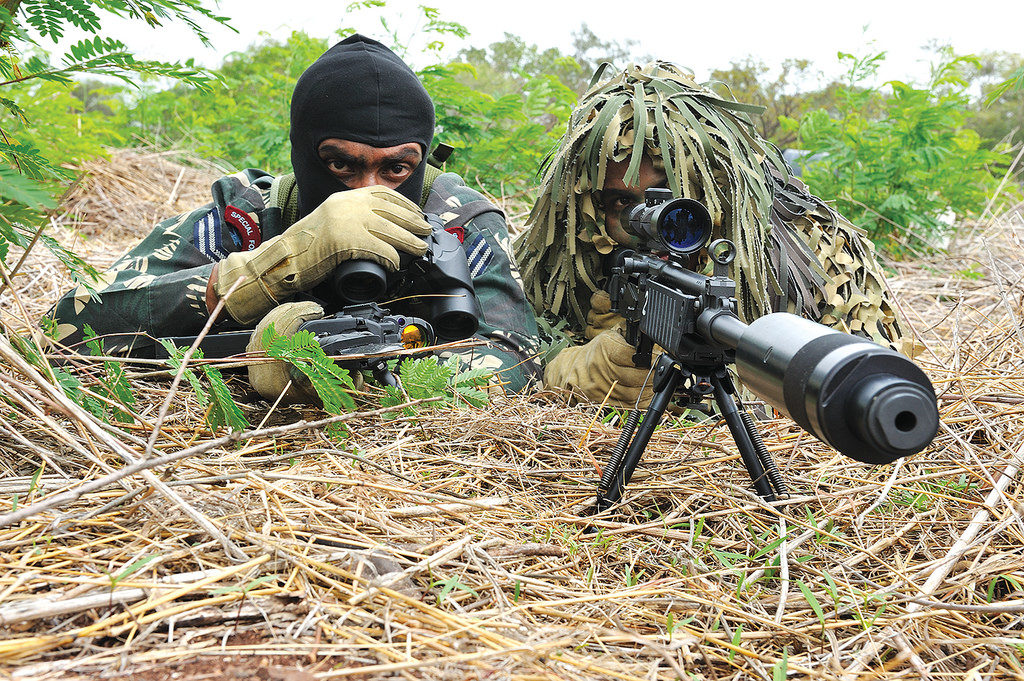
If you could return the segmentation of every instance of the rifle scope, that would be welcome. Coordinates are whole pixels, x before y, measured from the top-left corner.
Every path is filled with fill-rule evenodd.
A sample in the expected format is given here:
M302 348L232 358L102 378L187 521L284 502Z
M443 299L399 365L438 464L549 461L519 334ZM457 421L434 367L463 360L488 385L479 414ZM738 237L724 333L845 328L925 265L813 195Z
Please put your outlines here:
M627 231L642 240L641 248L651 251L687 255L701 250L709 241L712 231L712 220L706 207L698 201L684 198L674 198L670 189L652 188L645 191L644 203L625 209L621 223Z
M747 325L732 313L710 312L697 318L697 330L705 337L734 350L738 375L745 386L797 422L800 426L845 455L867 464L885 464L926 448L936 434L939 420L933 386L923 371L907 357L862 338L840 332L789 313L775 313L764 316Z

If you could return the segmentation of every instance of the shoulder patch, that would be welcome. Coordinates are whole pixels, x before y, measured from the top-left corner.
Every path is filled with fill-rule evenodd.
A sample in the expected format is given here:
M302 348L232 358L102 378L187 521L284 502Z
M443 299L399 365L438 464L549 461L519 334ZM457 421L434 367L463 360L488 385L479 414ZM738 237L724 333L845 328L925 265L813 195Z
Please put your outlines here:
M219 213L215 207L194 223L193 232L193 243L196 248L213 262L215 262L227 257L230 250L224 247Z
M241 250L252 251L261 244L262 236L258 222L255 215L242 210L232 205L226 205L224 218L238 233L241 240Z
M465 250L469 266L471 277L476 278L482 273L493 258L493 251L482 234L478 234L468 245L465 245Z

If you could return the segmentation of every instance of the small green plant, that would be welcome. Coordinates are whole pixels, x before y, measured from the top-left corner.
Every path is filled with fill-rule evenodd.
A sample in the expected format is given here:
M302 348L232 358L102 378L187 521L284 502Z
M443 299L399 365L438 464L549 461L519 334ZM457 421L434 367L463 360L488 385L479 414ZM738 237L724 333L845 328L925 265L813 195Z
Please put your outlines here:
M788 648L783 648L782 655L780 659L773 665L772 672L772 681L785 681L788 670Z
M970 267L954 272L954 275L962 279L965 279L973 281L984 279L985 273L977 270L977 263L972 263Z
M30 482L30 486L26 496L26 501L30 503L34 497L38 488L39 482L45 467L45 465L40 465L33 475Z
M115 575L110 573L106 573L109 580L111 590L115 589L119 583L131 575L142 570L150 563L157 559L159 555L154 554L150 555L140 556L127 565L119 572Z
M183 372L183 376L191 386L204 413L204 417L211 430L226 427L238 431L247 429L250 425L234 400L219 370L210 365L202 364L200 369L207 381L210 390L207 390L192 368L187 367ZM186 349L176 347L169 340L161 339L169 355L168 362L175 371L179 371ZM194 359L203 359L203 352L197 348L193 355Z
M453 575L446 579L432 582L432 586L441 586L441 590L437 595L437 602L439 606L451 592L456 589L463 592L468 593L474 596L478 596L478 594L474 589L460 582L458 575Z
M994 577L989 583L986 592L986 596L987 602L992 603L997 599L997 591L1004 593L1012 591L1020 591L1024 590L1024 586L1019 579L1011 575L1004 574Z
M109 400L110 417L115 421L126 423L132 423L135 419L130 410L135 407L136 401L122 363L110 360L103 360L102 365L104 375L100 377L96 392ZM105 357L106 353L100 340L89 325L84 325L84 337L88 348L93 356L100 357ZM117 408L116 404L122 405L125 409Z
M355 402L350 392L356 388L348 371L340 367L324 353L315 336L308 331L300 331L289 337L278 335L272 323L263 333L261 340L268 356L288 363L307 379L322 401L325 410L333 414L339 414L355 409Z
M471 406L479 408L485 406L489 399L484 389L493 375L488 369L476 368L460 372L460 359L454 355L444 362L440 362L436 356L408 359L398 364L398 374L401 380L402 390L392 386L386 386L386 393L381 399L381 406L397 406L412 400L439 398L427 408L436 408L446 406L464 407ZM401 411L408 416L415 415L417 408L409 406Z
M826 619L822 607L814 594L808 586L802 581L796 579L796 584L802 593L805 599L821 623L823 633L826 625Z
M638 570L634 571L633 566L627 565L625 569L624 578L625 576L625 583L628 588L634 587L644 579L646 573L642 570Z
M876 620L883 614L887 607L885 595L872 592L861 592L859 595L861 599L860 606L855 611L855 617L865 631L873 627ZM870 610L874 602L881 602L870 617L865 614ZM849 603L854 604L854 598L851 598ZM854 593L854 597L858 595Z
M244 596L261 585L268 582L277 579L276 575L264 575L242 584L219 588L209 592L214 595L220 595L230 593L240 593Z
M731 642L735 647L739 647L741 643L742 639L743 624L741 623L737 625L732 637ZM737 653L734 647L729 653L729 660L732 661Z

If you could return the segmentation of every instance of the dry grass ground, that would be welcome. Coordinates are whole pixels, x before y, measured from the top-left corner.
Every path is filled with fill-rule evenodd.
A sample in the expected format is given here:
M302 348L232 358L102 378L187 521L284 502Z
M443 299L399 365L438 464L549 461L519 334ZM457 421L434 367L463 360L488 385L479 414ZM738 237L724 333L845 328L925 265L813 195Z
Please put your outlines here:
M207 431L193 394L179 389L166 416L159 416L170 383L137 374L137 424L117 429L92 419L15 357L0 336L0 672L16 679L99 678L218 678L581 679L1001 679L1024 678L1024 498L1020 484L1024 436L1024 333L1021 329L1024 221L1017 211L962 233L947 256L902 265L894 283L906 313L927 350L919 360L935 382L942 418L939 435L927 451L891 466L873 469L842 458L783 419L764 423L766 438L794 492L789 502L767 505L754 497L725 427L668 423L656 434L618 512L598 519L586 514L598 473L618 433L591 408L566 406L551 395L497 398L487 410L434 411L391 420L368 411L344 417L352 432L345 440L327 436L319 410L272 410L238 386L238 400L258 430L230 438ZM204 201L209 171L184 170L162 157L119 156L112 164L95 164L59 219L89 234L75 246L99 266L108 263L158 218L172 212L172 186L180 209ZM3 324L10 330L43 312L66 284L56 265L37 252L3 295ZM174 461L141 471L155 456ZM136 472L106 483L134 463Z

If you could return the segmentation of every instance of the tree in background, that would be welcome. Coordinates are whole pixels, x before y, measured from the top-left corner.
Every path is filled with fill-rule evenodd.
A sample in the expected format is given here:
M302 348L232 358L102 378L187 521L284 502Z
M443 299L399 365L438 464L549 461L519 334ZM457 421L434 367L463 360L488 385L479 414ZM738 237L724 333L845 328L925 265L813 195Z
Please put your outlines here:
M963 76L965 67L977 63L974 57L957 56L944 49L927 85L920 88L898 80L885 83L886 91L870 85L885 53L859 57L843 53L839 56L849 66L845 83L837 89L834 110L818 109L803 116L798 129L803 148L822 157L805 170L805 177L815 192L828 200L835 200L839 210L868 232L878 245L895 254L936 247L948 233L951 223L943 217L950 212L959 218L979 213L994 190L1008 160L1004 149L988 150L979 134L968 126L970 81Z
M460 75L459 80L482 92L499 97L518 91L532 79L543 76L552 76L578 96L584 92L598 66L605 61L621 66L630 61L645 62L651 59L636 52L636 41L628 40L623 43L601 40L585 23L573 33L573 54L565 54L556 48L539 48L510 33L505 33L504 40L492 43L484 48L467 48L460 51L455 59L472 67L471 71Z
M978 63L968 65L966 77L974 80L981 87L981 105L976 107L966 124L992 145L1003 143L1017 145L1024 142L1024 55L1004 52L987 52L977 55Z
M740 102L755 104L765 107L765 113L753 120L760 134L780 148L792 147L799 141L795 123L808 111L829 106L835 99L836 82L820 87L820 75L808 59L788 59L783 62L777 74L772 78L770 66L752 56L742 60L732 62L729 69L716 69L711 72L712 86L723 85L726 94ZM808 88L812 81L817 88Z

